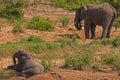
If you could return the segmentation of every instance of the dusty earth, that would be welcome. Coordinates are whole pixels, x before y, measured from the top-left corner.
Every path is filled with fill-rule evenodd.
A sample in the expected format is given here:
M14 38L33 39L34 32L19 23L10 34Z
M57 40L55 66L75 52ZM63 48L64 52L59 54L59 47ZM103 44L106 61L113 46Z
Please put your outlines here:
M25 14L24 17L30 19L28 18L32 18L32 16L37 15L44 16L42 17L47 18L55 22L56 26L56 29L54 31L50 32L41 31L35 30L25 29L24 33L18 33L14 34L10 31L12 31L12 26L10 26L2 27L0 33L0 41L1 45L2 43L19 41L21 38L30 36L31 35L36 35L41 37L45 39L45 40L52 41L57 39L64 38L64 36L68 36L69 37L70 35L77 34L79 37L78 41L82 42L83 43L91 41L89 40L85 40L84 35L84 30L80 31L77 31L73 25L74 15L75 13L71 11L66 10L61 8L54 8L48 0L41 0L41 4L37 6L31 6L24 9ZM107 73L103 72L89 71L85 71L67 70L60 69L54 70L54 69L51 71L45 72L42 74L36 75L30 78L26 79L25 79L21 77L13 77L8 80L120 80L120 77L119 77L117 72L111 72ZM63 27L61 23L59 21L59 17L63 16L61 15L66 15L70 17L70 21L68 25L65 27ZM6 68L8 65L12 63L12 60L9 58L7 58L5 62L3 59L0 59L0 69ZM113 38L119 35L120 33L120 29L116 29L118 30L116 32L113 26L111 33L111 38ZM99 38L101 34L102 29L100 28L102 27L97 27L96 31L96 35L98 39ZM3 64L6 63L8 64Z

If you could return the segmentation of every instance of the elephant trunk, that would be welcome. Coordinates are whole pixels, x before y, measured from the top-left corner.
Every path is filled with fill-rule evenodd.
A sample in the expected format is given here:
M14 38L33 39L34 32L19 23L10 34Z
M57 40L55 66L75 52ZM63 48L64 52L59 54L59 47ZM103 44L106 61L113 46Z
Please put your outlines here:
M81 22L79 16L78 18L78 14L76 14L75 17L74 24L77 30L81 30Z
M77 20L74 24L77 30L81 30L81 22L78 21Z
M15 66L16 64L16 59L15 58L17 57L13 56L13 61Z

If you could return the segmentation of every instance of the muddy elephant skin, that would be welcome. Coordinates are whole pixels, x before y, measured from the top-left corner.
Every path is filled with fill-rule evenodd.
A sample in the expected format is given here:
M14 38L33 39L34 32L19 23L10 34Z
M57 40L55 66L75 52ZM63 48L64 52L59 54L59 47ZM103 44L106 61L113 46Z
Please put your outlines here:
M112 25L114 21L116 17L117 19L117 14L116 10L111 4L107 3L103 3L101 4L94 4L83 6L82 6L76 10L74 22L75 26L77 30L81 30L81 21L84 20L85 25L84 23L85 37L86 39L90 38L89 33L90 30L91 32L91 38L95 38L95 31L96 25L98 25L102 26L103 30L102 33L101 38L108 38L110 37L110 33L112 26Z

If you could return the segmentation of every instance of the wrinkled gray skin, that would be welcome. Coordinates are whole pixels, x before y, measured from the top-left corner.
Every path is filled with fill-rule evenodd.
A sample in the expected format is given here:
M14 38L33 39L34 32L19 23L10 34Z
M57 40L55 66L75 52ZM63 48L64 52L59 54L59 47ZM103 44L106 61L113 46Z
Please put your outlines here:
M81 30L81 21L84 20L85 22L84 26L85 34L86 39L90 38L89 36L89 32L91 29L91 38L95 38L95 31L96 25L98 25L102 26L103 30L102 33L101 38L108 38L110 37L110 33L112 25L115 19L116 17L117 19L117 13L114 7L108 3L104 3L100 4L95 4L97 5L93 4L85 6L82 6L76 10L76 12L74 22L75 26L77 30Z
M13 55L13 59L14 65L12 65L12 67L17 73L18 71L20 75L27 78L33 76L33 75L42 73L44 71L44 67L39 63L34 60L33 59L33 58L30 53L29 53L24 50L19 50ZM16 59L15 58L19 59L18 60L18 64L16 64Z

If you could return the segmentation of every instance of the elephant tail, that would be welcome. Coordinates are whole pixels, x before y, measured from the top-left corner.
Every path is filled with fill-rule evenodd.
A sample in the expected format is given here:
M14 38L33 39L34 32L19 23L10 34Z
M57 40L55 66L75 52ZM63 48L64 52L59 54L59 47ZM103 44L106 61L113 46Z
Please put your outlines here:
M111 7L113 11L114 18L117 18L118 16L116 9L110 4Z
M118 16L117 12L115 8L113 8L114 19L115 18L119 17Z
M108 3L104 3L110 6L112 8L114 17L115 18L119 17L118 16L116 9L110 4Z

